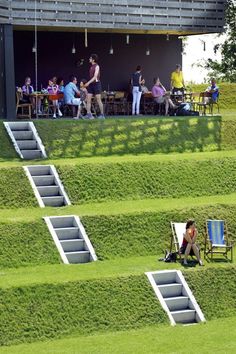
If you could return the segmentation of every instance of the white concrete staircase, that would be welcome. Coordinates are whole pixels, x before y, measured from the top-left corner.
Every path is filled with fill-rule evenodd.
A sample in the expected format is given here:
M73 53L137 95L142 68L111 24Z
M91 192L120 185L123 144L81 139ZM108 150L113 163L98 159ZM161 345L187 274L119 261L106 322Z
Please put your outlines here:
M74 264L85 263L98 260L93 247L79 218L78 216L71 215L73 216L60 216L43 217L47 225L59 252L62 259L65 264Z
M55 207L59 207L71 204L69 199L65 191L55 167L52 165L33 165L29 166L25 166L23 167L28 178L30 182L40 207L50 206Z
M169 317L171 324L174 325L177 323L187 324L191 324L201 322L205 322L205 318L190 289L181 271L177 270L168 270L164 271L149 272L146 274L163 308L167 313Z
M26 122L4 122L4 125L11 139L13 144L16 151L22 159L26 159L26 160L46 158L47 156L44 147L35 127L33 122Z

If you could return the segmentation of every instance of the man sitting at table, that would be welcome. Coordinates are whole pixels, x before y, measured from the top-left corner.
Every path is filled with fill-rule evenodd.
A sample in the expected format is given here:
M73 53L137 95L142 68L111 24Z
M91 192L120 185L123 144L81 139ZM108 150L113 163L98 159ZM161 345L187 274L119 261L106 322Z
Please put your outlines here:
M211 94L211 98L210 96L208 97L204 97L204 103L208 103L212 102L213 103L217 101L219 94L219 88L216 84L216 81L213 77L211 80L211 85L207 87L208 88L204 91Z
M75 76L71 76L70 81L65 87L64 90L64 100L65 104L74 105L79 106L81 102L80 98L76 98L75 95L80 96L80 93L76 85L77 83L77 79Z
M26 77L25 80L25 84L26 85L22 86L22 103L32 103L33 113L36 113L36 101L37 99L37 103L38 113L40 114L42 113L40 109L41 107L41 98L36 96L34 97L31 95L34 94L34 89L32 85L31 84L31 79L30 77Z
M176 69L171 74L171 85L170 83L171 89L173 94L179 94L179 93L183 95L184 93L184 81L183 74L181 70L181 66L180 64L176 64Z

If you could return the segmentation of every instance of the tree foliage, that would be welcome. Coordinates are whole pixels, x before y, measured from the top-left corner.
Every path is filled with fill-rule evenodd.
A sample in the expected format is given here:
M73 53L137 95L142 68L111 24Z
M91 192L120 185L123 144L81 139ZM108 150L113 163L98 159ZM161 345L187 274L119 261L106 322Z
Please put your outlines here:
M236 82L236 0L228 0L226 7L226 23L224 31L226 35L226 40L221 44L216 44L214 48L215 52L220 51L222 59L220 62L209 58L203 65L205 68L209 70L209 76L215 76L219 80L231 82Z

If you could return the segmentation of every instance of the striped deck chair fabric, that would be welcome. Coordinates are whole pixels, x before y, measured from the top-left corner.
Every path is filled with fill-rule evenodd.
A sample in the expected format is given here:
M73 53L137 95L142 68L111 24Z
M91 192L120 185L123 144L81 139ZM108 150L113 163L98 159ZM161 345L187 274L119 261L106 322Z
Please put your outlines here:
M226 247L226 246L224 238L224 221L222 220L209 220L208 219L207 224L209 239L211 242L213 246L218 247Z
M206 223L206 229L205 250L205 256L211 255L211 259L213 259L213 255L216 254L220 254L224 256L228 259L228 252L232 253L230 259L232 262L233 258L233 247L232 243L228 239L228 234L226 222L223 220L207 220Z

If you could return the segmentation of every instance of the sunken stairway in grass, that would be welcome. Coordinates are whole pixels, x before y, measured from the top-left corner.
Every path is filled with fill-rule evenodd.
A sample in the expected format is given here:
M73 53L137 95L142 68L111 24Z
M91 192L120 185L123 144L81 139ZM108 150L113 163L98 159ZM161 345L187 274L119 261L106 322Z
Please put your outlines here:
M53 239L62 259L65 264L73 264L86 263L97 260L97 258L93 247L79 218L78 216L71 215L73 216L60 216L43 217L46 223Z
M37 199L40 207L52 206L53 207L59 207L71 204L69 199L65 191L55 167L52 165L34 165L30 166L24 166L24 169L27 175Z
M16 151L22 159L28 160L46 158L47 156L44 147L35 127L33 122L4 122L4 125L13 144Z
M192 324L200 322L205 322L205 318L190 289L181 271L173 270L165 270L167 271L148 272L146 274L163 308L167 313L169 317L171 324L174 325L178 323L185 324Z

